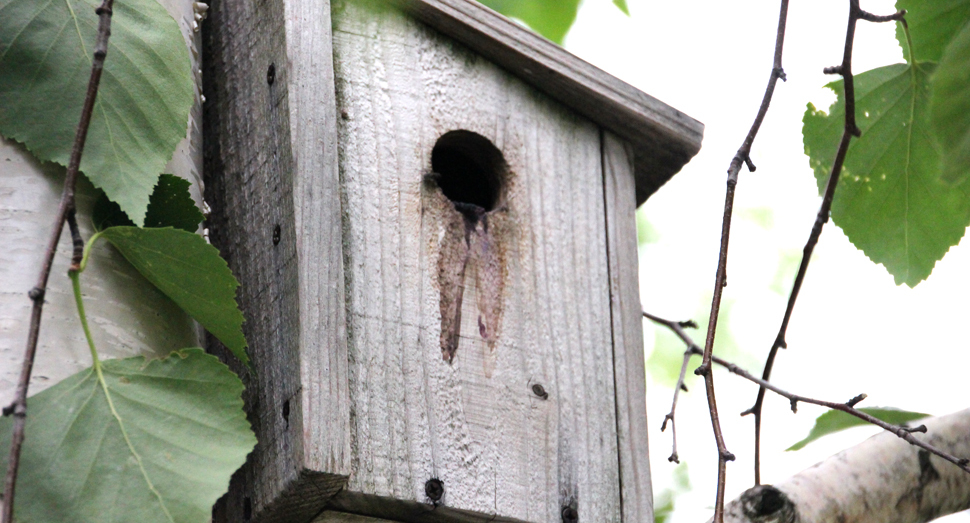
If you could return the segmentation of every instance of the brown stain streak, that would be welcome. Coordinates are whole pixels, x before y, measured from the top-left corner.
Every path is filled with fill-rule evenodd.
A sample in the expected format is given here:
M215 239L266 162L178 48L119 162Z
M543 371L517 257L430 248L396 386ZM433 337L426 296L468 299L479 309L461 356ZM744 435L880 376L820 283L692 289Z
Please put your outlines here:
M459 346L465 278L469 265L474 269L474 279L477 291L478 326L480 336L486 343L489 353L494 351L500 328L503 309L502 305L506 276L505 258L501 234L496 235L494 227L489 227L490 218L506 210L502 209L486 212L482 208L469 204L448 202L444 217L445 233L441 241L438 261L441 325L440 343L443 359L449 363L453 362Z

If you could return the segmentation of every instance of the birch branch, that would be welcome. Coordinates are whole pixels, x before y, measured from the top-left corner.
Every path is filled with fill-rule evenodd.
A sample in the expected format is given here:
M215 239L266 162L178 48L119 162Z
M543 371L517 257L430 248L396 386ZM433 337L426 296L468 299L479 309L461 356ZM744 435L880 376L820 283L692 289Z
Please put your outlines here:
M748 490L725 507L724 521L732 523L760 522L839 523L920 523L970 508L970 474L919 447L911 445L889 432L883 432L860 444L837 454L816 465L773 485L761 485ZM926 443L956 455L970 455L970 408L953 414L926 420L927 433L913 435Z

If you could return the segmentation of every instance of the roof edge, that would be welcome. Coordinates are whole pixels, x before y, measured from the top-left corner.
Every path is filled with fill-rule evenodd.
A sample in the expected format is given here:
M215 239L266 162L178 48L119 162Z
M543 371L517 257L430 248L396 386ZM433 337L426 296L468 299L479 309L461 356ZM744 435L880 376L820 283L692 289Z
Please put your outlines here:
M704 125L698 121L581 59L554 43L473 0L391 0L396 4L423 22L467 46L536 88L629 142L634 147L637 206L641 204L675 174L699 151L703 137Z

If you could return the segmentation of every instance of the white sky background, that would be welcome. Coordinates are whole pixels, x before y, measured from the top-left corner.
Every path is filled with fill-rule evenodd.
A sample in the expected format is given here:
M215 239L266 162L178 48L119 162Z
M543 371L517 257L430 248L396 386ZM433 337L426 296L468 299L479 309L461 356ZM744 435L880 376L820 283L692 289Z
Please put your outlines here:
M629 0L632 17L626 17L607 0L586 0L565 45L570 51L706 124L703 150L641 209L658 237L640 250L641 295L645 310L676 320L687 319L708 308L715 273L727 168L755 116L770 73L779 0L749 0L744 2ZM970 344L964 327L970 308L970 241L952 249L927 280L915 288L897 287L883 266L873 264L829 221L819 243L788 332L789 349L779 353L772 379L792 392L843 402L863 391L870 396L861 406L890 406L940 415L970 406L965 394ZM808 101L826 108L835 98L821 87L836 77L822 75L823 67L841 62L848 2L842 0L791 2L783 63L789 80L778 84L773 103L751 153L757 172L742 170L737 192L726 298L736 300L729 328L758 375L781 319L793 275L785 276L782 293L770 289L784 256L800 254L821 202L801 143L801 119ZM802 403L797 414L790 413L787 400L768 394L763 430L762 482L778 481L876 433L879 429L859 428L818 441L797 452L783 450L806 435L822 410ZM703 390L699 383L681 398L677 413L680 458L688 464L693 490L677 499L674 522L704 522L712 515L717 457ZM716 374L719 408L728 447L738 458L728 466L728 499L753 485L753 419L737 416L754 402L756 387L723 372ZM655 495L671 482L670 433L658 431L664 415L669 409L672 390L648 379L648 420ZM852 68L857 72L903 61L891 25L859 22ZM893 1L863 0L863 8L880 15L894 12ZM644 328L646 357L653 351L657 329L647 321ZM970 521L963 513L950 520ZM703 332L695 332L695 340L703 342Z

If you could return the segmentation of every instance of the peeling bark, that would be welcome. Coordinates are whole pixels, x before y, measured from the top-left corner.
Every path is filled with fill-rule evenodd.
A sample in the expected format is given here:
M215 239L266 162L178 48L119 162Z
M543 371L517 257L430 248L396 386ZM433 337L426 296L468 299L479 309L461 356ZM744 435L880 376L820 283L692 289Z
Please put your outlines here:
M794 523L833 522L844 523L920 523L970 508L970 475L951 463L907 443L891 433L883 432L858 445L833 456L775 485L762 485L748 490L726 507L725 522ZM918 436L957 456L970 457L970 408L953 414L926 420L927 434Z

